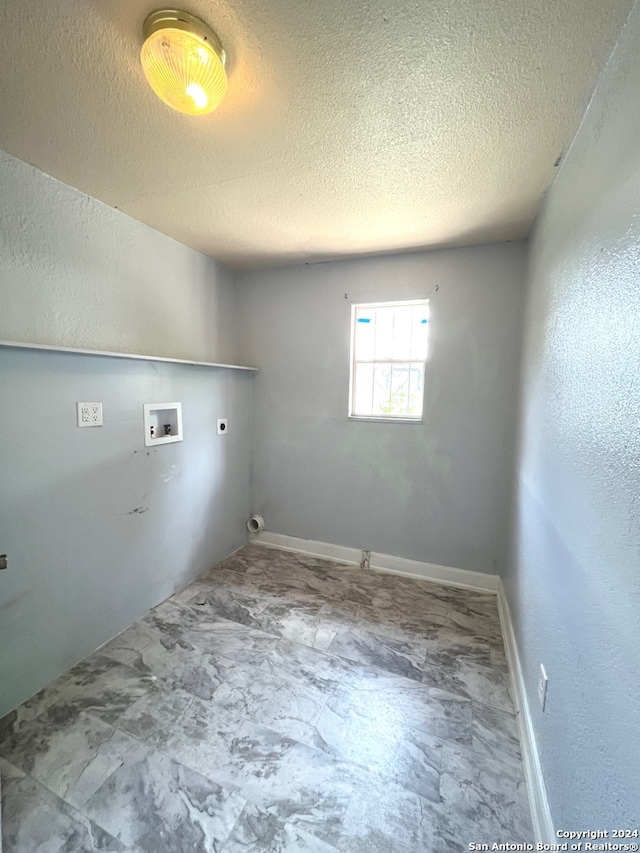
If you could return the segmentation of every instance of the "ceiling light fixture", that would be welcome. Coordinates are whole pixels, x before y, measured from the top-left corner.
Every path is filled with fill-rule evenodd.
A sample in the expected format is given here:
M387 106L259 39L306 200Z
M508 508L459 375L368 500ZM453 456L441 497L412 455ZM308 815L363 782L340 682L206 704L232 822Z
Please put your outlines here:
M227 77L225 69L226 56L218 37L210 27L191 14L176 9L166 9L151 13L146 19L143 26L144 43L141 50L141 63L148 82L159 98L176 111L189 115L203 115L211 112L220 104L227 90Z

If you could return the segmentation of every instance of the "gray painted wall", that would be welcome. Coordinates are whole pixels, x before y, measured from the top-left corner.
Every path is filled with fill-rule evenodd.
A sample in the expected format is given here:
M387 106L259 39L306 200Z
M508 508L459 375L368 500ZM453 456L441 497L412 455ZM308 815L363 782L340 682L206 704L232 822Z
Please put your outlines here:
M0 715L15 706L246 540L245 522L249 509L250 414L252 374L229 370L0 348L0 551L9 553L9 571L0 572ZM217 360L236 357L236 300L230 275L220 266L14 159L0 154L3 205L0 224L0 337L64 345L97 347ZM183 404L184 442L149 449L143 445L142 403L175 400ZM81 430L76 427L75 402L80 400L103 401L105 427ZM216 437L216 418L229 417L230 434Z
M640 9L636 6L539 218L531 248L525 332L514 547L511 571L505 581L515 626L553 819L557 829L640 827L640 485L640 237ZM545 663L549 678L547 712L542 716L535 695L538 663Z
M236 301L232 273L214 261L0 151L0 184L3 193L0 208L0 339L210 361L237 362Z
M495 573L504 566L520 340L525 248L522 243L345 261L250 273L240 276L243 357L262 369L254 381L253 510L261 513L271 531L451 566ZM430 355L427 373L424 423L420 424L363 423L347 420L351 303L427 297L431 300Z

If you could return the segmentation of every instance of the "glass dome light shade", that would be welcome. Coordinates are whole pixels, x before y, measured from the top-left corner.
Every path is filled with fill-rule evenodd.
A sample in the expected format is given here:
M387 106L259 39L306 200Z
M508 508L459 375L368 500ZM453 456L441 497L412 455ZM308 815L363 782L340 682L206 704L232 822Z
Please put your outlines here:
M141 50L141 61L144 73L151 87L161 100L176 111L189 115L204 115L213 111L220 103L226 93L228 83L225 68L225 53L215 33L203 22L187 13L175 10L163 10L152 13L146 20L144 26L145 40Z

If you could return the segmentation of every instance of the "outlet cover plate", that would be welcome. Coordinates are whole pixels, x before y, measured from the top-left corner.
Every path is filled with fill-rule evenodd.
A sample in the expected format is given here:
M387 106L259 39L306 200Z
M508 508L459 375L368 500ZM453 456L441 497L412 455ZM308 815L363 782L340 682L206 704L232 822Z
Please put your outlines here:
M228 418L222 418L217 420L217 435L224 435L228 433Z
M103 426L103 410L101 402L77 402L77 426L81 428L90 427L99 427Z

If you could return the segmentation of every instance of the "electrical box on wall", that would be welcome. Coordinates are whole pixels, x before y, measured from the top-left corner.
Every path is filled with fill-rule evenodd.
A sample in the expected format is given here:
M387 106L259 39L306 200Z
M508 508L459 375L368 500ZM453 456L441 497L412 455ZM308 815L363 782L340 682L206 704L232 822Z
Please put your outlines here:
M144 403L144 430L145 446L153 446L181 441L183 440L181 403L177 402L170 403Z

